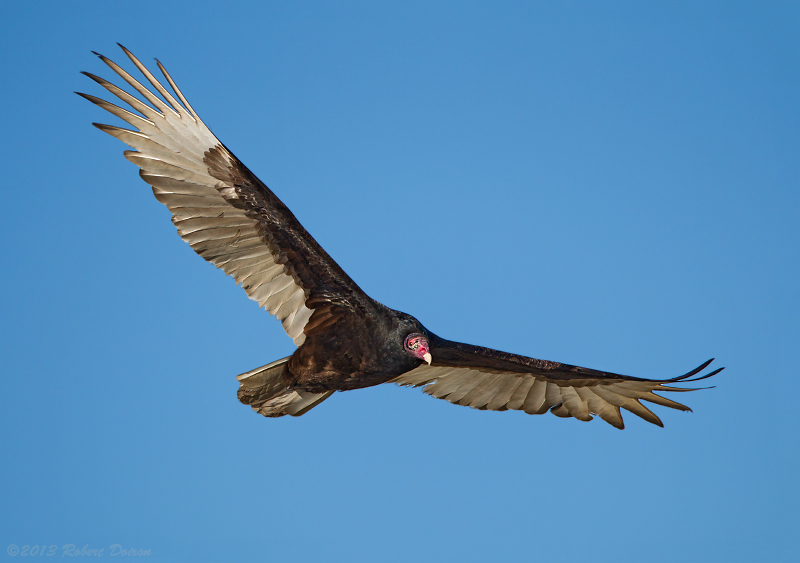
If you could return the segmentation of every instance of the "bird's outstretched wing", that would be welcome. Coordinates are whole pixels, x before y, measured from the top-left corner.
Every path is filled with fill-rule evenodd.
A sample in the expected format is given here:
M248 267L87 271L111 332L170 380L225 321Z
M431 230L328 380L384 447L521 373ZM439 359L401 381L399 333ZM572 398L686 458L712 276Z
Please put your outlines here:
M521 410L529 414L542 414L549 411L560 417L572 417L584 421L592 420L594 413L618 429L625 428L620 409L625 409L649 422L663 427L662 420L642 404L641 400L684 411L691 411L688 407L653 392L687 392L695 389L673 387L668 384L692 382L708 378L720 372L723 368L698 376L713 360L708 361L686 374L675 378L660 380L644 379L521 356L481 347L448 341L434 336L431 341L432 364L419 367L390 381L401 385L419 387L424 385L424 393L460 405L489 410Z
M253 300L279 319L287 333L299 347L308 335L324 330L344 315L370 308L374 304L306 231L285 205L220 142L200 119L159 61L158 66L180 102L126 49L120 46L156 92L148 89L119 66L102 55L97 55L149 104L94 74L84 73L132 108L134 113L91 95L79 94L133 126L134 130L94 123L97 127L137 150L124 152L127 159L140 167L140 176L151 185L156 198L168 207L179 234L196 252L235 279Z

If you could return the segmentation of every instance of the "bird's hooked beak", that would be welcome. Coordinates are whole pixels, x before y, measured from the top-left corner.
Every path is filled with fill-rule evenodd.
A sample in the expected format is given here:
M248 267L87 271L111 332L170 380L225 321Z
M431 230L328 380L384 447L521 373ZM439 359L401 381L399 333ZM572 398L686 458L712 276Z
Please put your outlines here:
M423 355L423 360L429 365L431 364L432 358L431 354L428 352Z

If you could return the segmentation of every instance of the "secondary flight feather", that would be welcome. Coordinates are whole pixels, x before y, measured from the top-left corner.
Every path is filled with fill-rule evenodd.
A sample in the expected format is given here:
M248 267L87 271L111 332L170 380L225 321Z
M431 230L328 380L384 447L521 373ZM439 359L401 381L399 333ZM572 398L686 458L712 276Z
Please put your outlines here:
M655 392L684 392L694 390L671 385L709 378L724 368L702 374L712 360L679 377L661 380L639 378L526 357L446 340L435 335L412 316L386 307L365 294L302 226L280 199L220 142L199 117L160 62L156 62L172 93L127 49L121 48L151 86L146 86L108 58L98 55L142 100L98 76L83 73L130 107L131 111L89 94L78 94L128 123L132 129L94 123L96 127L134 148L123 155L140 168L140 176L151 186L156 199L168 207L178 233L198 254L235 279L251 299L279 319L297 348L292 355L240 375L239 400L265 416L302 415L337 391L357 389L388 382L416 387L433 396L455 404L490 410L520 410L530 414L551 413L588 422L596 415L617 428L624 428L621 408L662 427L661 419L642 404L641 400L679 410L691 409Z

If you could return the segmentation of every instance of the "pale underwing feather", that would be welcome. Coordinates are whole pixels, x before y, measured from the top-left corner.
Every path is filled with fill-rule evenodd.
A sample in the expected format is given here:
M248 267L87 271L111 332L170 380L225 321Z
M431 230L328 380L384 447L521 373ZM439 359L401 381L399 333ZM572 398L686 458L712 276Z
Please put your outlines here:
M493 374L492 376L481 378L481 381L476 385L465 395L458 401L458 404L479 408L486 405L493 397L498 390L496 384L501 378L501 374Z
M592 391L593 387L575 387L575 391L587 404L590 412L596 414L613 426L622 430L624 426L618 407L612 405L598 396Z
M551 381L547 381L547 385L545 391L545 404L548 408L551 407L557 407L562 404L561 393L559 387L559 385Z
M641 380L607 380L587 378L549 380L541 375L485 371L472 367L433 366L421 366L392 380L396 384L415 387L424 386L423 392L456 404L489 410L522 410L529 414L543 414L549 410L555 416L590 421L595 414L616 428L625 428L620 409L625 409L651 423L662 426L660 418L638 401L645 400L667 407L679 410L690 410L683 405L655 394L651 391L690 390L663 386L659 381Z
M611 404L625 409L650 422L659 426L664 426L659 418L635 399L634 399L615 393L613 385L598 385L593 390L593 392Z
M469 370L457 370L453 368L444 368L445 371L438 376L434 375L429 381L433 381L437 379L439 380L425 388L425 392L437 398L444 398L456 389L460 385L464 382L476 376L477 372L474 373ZM434 374L437 368L428 368L425 366L421 366L425 371L434 370ZM415 370L408 373L414 373ZM438 368L440 370L444 369Z
M519 408L529 414L543 414L549 407L545 402L545 394L547 387L547 382L543 380L531 377L532 382L527 395Z
M536 381L535 378L531 377L521 376L522 381L519 386L512 394L507 404L507 408L510 410L521 410L526 399L530 389Z
M94 96L81 94L87 99L135 128L131 130L110 125L94 124L100 129L132 147L136 151L125 151L126 158L140 168L140 176L151 185L156 199L168 207L179 234L199 254L241 283L249 297L280 319L287 333L298 345L304 341L303 329L313 312L305 306L307 292L282 265L277 265L257 219L248 216L246 210L232 204L239 198L235 187L224 183L211 174L206 159L213 149L222 148L221 144L190 107L185 98L159 63L167 81L173 88L180 103L139 60L123 47L124 51L159 96L111 60L100 55L100 59L150 104L144 102L110 82L88 73L84 73L139 114ZM225 149L214 153L215 165L230 166L234 159Z
M513 394L522 383L524 381L524 377L520 376L505 376L504 381L504 385L499 389L494 397L487 403L486 408L488 410L505 410L508 408L508 404Z
M570 412L566 406L562 402L552 408L550 411L553 414L561 418L568 418L572 416Z
M589 413L588 405L576 392L574 388L570 387L560 387L559 389L561 394L562 402L571 416L583 421L588 421L592 419L591 415Z
M483 374L480 372L475 370L471 370L468 376L463 379L457 387L446 396L446 400L452 403L457 404L466 395L486 378L495 376L492 374Z

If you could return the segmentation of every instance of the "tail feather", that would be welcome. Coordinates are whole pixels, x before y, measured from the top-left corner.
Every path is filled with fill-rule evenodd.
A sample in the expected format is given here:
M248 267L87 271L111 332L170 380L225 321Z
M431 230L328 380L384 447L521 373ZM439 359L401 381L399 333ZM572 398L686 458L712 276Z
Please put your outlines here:
M284 382L281 376L287 368L288 357L236 376L240 386L237 395L241 403L249 405L258 413L268 417L278 417L286 415L300 416L329 397L334 391L322 393L311 393L297 389L290 389Z

